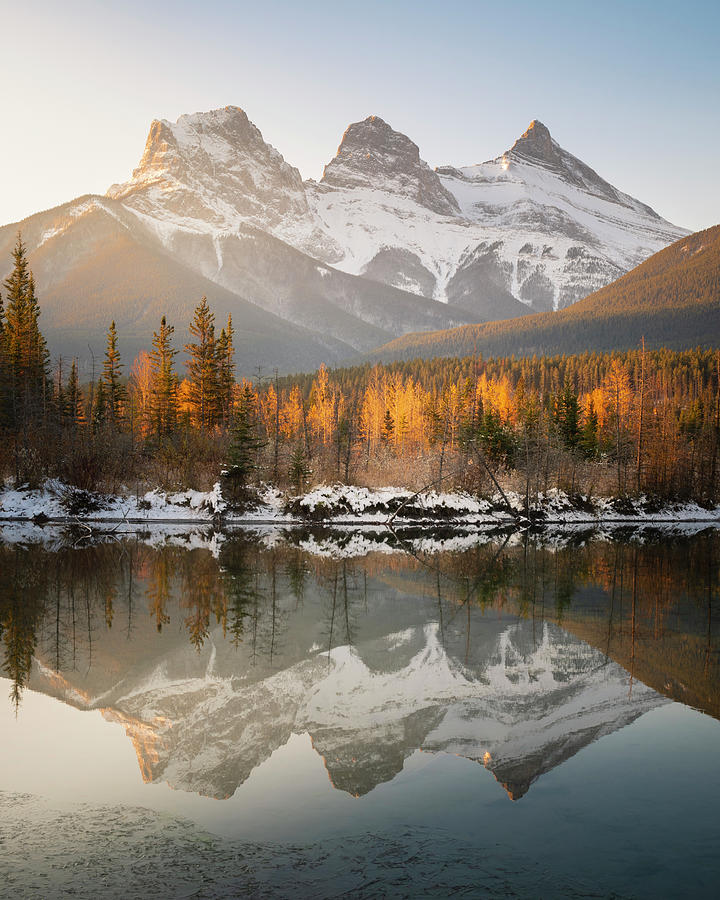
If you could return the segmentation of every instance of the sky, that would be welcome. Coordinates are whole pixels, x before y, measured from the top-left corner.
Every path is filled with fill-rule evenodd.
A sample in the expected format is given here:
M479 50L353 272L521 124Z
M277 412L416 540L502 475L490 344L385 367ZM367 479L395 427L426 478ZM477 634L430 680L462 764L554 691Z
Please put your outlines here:
M13 222L86 193L104 193L112 183L125 181L140 159L151 121L231 105L241 106L263 134L304 177L319 178L349 124L375 113L412 138L430 165L468 165L501 155L536 117L546 124L556 140L620 189L649 204L670 221L694 230L720 223L720 1L550 0L543 2L435 0L364 2L206 0L202 2L130 0L0 0L3 39L0 54L0 225Z

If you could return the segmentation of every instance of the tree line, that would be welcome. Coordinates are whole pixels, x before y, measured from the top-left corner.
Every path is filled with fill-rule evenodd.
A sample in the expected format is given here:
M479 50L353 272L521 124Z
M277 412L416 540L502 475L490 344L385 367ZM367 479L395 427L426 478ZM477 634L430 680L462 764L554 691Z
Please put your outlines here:
M236 381L232 319L218 332L208 301L202 297L194 313L184 367L177 366L173 326L163 317L150 342L150 352L139 354L126 374L115 322L110 323L102 371L88 384L80 385L77 361L52 363L39 326L40 309L22 240L19 236L0 306L0 428L6 438L0 450L0 467L19 484L35 484L51 476L82 487L115 490L123 486L209 487L224 470L227 492L238 500L251 482L263 480L300 492L313 483L336 480L376 486L455 486L482 493L501 483L521 491L530 506L539 493L558 486L573 493L646 494L711 502L719 500L720 353L707 350L678 351L637 349L625 352L485 359L478 355L320 370L312 374Z
M201 547L155 546L128 537L104 543L64 546L51 551L38 544L0 546L0 672L11 681L11 700L17 707L30 678L34 656L55 672L88 671L94 664L108 631L120 632L130 641L139 638L151 648L150 634L170 627L200 651L217 627L231 644L245 643L248 662L272 662L282 651L295 608L326 617L324 650L353 643L358 621L368 614L367 582L391 574L398 589L423 594L440 621L440 638L447 649L466 654L471 617L495 609L537 622L552 621L596 647L654 688L720 718L719 619L711 614L717 603L718 535L710 531L691 539L680 537L671 542L571 541L565 546L544 545L541 537L526 532L514 546L497 537L467 551L431 554L377 553L354 559L315 556L301 548L306 534L296 532L289 542L266 548L257 536L233 535L220 546L219 555ZM574 598L590 590L601 598L591 608Z

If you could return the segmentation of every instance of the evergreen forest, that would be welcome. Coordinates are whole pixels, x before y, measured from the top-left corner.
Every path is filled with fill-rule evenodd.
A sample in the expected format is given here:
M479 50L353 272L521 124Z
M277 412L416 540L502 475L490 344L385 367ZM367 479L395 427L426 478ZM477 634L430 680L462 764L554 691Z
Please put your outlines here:
M192 340L181 349L174 345L174 326L164 316L148 339L148 349L129 362L122 357L122 335L110 321L104 358L94 377L82 383L77 359L52 359L40 328L41 308L22 238L18 234L11 275L4 281L0 305L0 473L6 483L35 487L51 477L84 489L113 493L162 487L207 489L222 476L225 495L239 503L262 481L297 494L318 483L340 482L363 485L466 490L483 494L501 486L522 492L530 506L539 493L557 487L576 495L640 495L713 504L720 500L720 351L704 348L689 350L649 349L642 338L632 350L567 355L484 358L481 354L364 365L280 378L270 366L251 381L235 379L234 322L218 323L205 297L199 300L189 329Z

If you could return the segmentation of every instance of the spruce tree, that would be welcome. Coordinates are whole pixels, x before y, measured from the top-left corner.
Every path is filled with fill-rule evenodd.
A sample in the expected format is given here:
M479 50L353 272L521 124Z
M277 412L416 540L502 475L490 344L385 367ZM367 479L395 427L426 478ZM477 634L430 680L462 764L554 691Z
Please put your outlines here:
M38 323L40 312L35 290L35 283L27 261L25 245L19 232L12 255L14 263L12 272L4 282L7 304L4 312L3 339L2 337L5 374L5 391L11 427L25 431L32 422L37 420L44 414L48 391L49 357L46 344Z
M27 305L27 298L30 282L29 266L26 257L26 248L19 231L16 244L12 252L12 257L14 263L12 273L4 280L4 287L7 293L7 312L8 350L14 362L20 355L27 319L26 313Z
M79 385L79 380L77 364L77 360L73 359L66 389L66 402L69 418L72 424L80 424L83 420L84 416L83 411L83 398L81 389Z
M40 310L35 291L34 275L30 271L27 300L27 308L29 339L28 344L28 358L30 370L30 376L33 381L34 389L45 399L47 390L48 374L50 362L50 357L46 342L39 328L39 322Z
M241 392L235 410L231 433L231 442L228 454L228 466L223 475L230 486L231 499L235 500L239 499L252 473L259 467L258 462L259 452L265 444L259 433L257 399L251 385L246 383Z
M304 446L300 442L293 448L288 471L288 477L297 495L302 493L305 482L309 475L310 471Z
M227 325L222 331L217 343L218 384L219 394L219 412L223 425L227 426L230 420L233 402L233 394L235 381L234 345L233 341L234 333L231 314L229 315Z
M204 429L212 429L218 422L219 392L218 363L214 321L215 317L208 305L207 298L203 296L195 311L193 321L189 327L190 334L196 338L196 342L187 344L184 348L189 355L187 362L190 384L189 401L193 409L193 417L197 425Z
M120 380L122 376L122 367L120 354L117 345L117 333L115 323L113 319L107 334L107 344L103 369L103 373L100 383L104 385L105 416L109 424L114 428L118 428L121 420L121 404L126 398L126 391Z
M555 407L555 420L559 436L565 448L571 450L577 447L581 437L579 423L579 406L578 399L568 382L557 399Z
M178 408L178 378L174 370L174 357L178 351L172 348L171 343L174 327L167 324L165 315L161 321L159 332L153 334L152 348L150 359L151 380L149 406L152 432L158 439L173 434L177 424Z

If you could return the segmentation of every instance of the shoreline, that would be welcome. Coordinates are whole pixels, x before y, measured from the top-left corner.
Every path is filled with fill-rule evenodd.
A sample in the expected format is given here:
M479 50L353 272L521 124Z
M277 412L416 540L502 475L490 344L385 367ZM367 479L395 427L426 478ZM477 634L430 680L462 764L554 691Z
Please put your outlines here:
M417 519L396 518L393 523L375 518L324 518L320 519L232 517L165 518L159 517L138 518L120 517L56 517L0 516L0 526L15 524L26 524L80 527L85 524L104 525L166 525L211 526L221 531L228 527L264 526L269 527L286 526L291 528L306 527L348 527L389 528L428 528L443 527L459 529L495 527L522 530L530 529L539 530L547 526L663 525L702 524L720 526L720 509L716 514L705 517L670 517L666 514L645 516L578 518L545 518L538 520L493 517L467 520L435 518Z
M125 524L136 526L164 525L211 526L217 529L256 526L316 527L453 528L507 528L540 530L545 527L582 526L586 527L689 524L720 525L720 505L709 509L696 502L664 501L646 497L590 497L552 489L538 496L538 503L526 512L520 495L508 490L503 496L477 497L464 492L439 493L431 491L413 493L405 489L389 487L375 490L340 484L319 486L300 496L286 496L273 486L262 486L245 508L231 506L223 497L219 482L207 493L192 490L170 493L155 489L142 495L107 495L81 490L50 479L41 489L0 489L0 525L16 523L46 524L82 527Z

